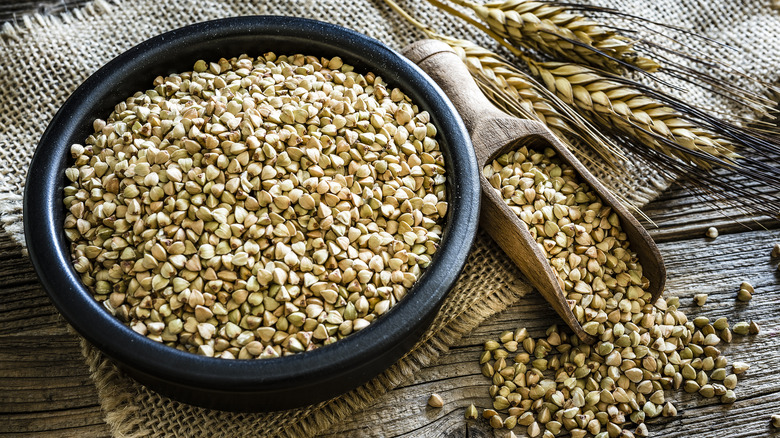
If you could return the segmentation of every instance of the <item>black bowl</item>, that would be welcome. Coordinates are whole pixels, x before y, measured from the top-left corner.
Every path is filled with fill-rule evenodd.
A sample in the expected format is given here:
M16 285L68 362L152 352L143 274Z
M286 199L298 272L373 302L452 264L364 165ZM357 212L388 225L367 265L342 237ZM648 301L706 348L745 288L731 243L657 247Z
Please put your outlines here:
M225 19L200 23L159 35L121 54L89 77L70 97L54 117L40 141L29 168L24 195L24 226L29 255L41 282L57 308L77 331L136 379L154 390L181 401L215 409L242 411L286 409L329 399L356 387L383 371L410 349L428 327L463 266L476 232L480 200L477 164L471 148L469 136L457 112L437 85L412 63L379 42L354 31L322 22L290 17L258 16ZM115 105L137 91L149 89L155 76L191 70L196 59L215 60L241 55L258 56L270 50L282 54L301 53L329 57L338 55L361 71L373 71L393 86L401 87L420 107L428 111L439 130L440 143L447 162L449 207L443 238L431 264L404 299L367 328L333 344L306 353L268 360L229 360L203 357L173 349L138 335L106 311L87 290L73 268L63 227L65 212L63 203L64 171L73 162L69 152L72 143L82 143L92 132L92 120L107 117Z

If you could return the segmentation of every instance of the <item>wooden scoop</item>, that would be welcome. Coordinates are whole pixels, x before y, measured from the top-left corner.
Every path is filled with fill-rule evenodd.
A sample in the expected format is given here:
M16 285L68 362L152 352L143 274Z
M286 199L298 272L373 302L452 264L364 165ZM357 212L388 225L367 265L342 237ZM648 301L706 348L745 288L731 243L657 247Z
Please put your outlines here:
M594 338L586 333L573 314L558 279L545 255L529 232L527 227L507 206L501 196L480 172L483 167L502 154L526 145L540 151L547 147L553 148L561 159L571 165L602 199L620 217L622 226L631 243L631 249L636 252L643 267L643 274L649 279L650 285L648 291L653 295L653 302L661 295L665 282L666 273L662 258L656 246L646 231L636 219L572 154L542 123L513 117L496 108L482 93L458 55L445 43L434 40L421 40L405 48L404 55L416 64L437 82L450 99L460 114L470 134L479 166L482 192L482 204L480 224L520 269L536 289L541 293L579 338L586 342L594 342Z

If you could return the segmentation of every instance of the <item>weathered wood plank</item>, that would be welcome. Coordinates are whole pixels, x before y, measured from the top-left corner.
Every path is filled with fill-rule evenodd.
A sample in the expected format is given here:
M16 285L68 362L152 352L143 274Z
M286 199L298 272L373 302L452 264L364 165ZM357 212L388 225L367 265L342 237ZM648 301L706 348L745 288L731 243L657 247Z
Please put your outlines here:
M68 334L42 336L34 335L0 336L0 435L9 433L15 436L56 437L76 436L93 437L107 436L109 432L98 402L96 390L90 378L88 369L80 353L79 341L75 336Z
M720 194L724 197L714 202L711 196L703 197L689 189L689 184L674 183L654 201L643 207L642 211L653 220L654 225L644 222L649 232L656 242L677 240L703 236L707 228L714 226L723 234L765 229L777 229L780 225L780 212L775 212L775 217L761 215L750 213L739 207L745 203L741 194ZM717 171L723 180L736 187L747 188L762 195L766 199L780 199L780 193L766 184L756 181L748 176L721 169ZM780 157L762 159L768 163L773 160L777 161Z
M712 226L716 227L721 234L739 233L753 230L770 229L776 229L780 226L780 222L775 218L746 213L725 201L714 203L705 200L678 184L674 184L656 200L645 206L642 211L653 220L654 225L643 221L649 233L657 243L704 236L705 231ZM742 181L743 184L756 184L748 181ZM738 197L734 197L728 201L738 201Z
M63 320L39 285L29 260L22 257L21 249L4 232L0 236L0 435L5 435L54 438L75 436L84 437L104 437L110 434L98 402L96 390L89 376L89 371L80 352L79 340L68 331Z
M110 436L110 432L97 405L56 411L17 413L7 415L3 414L0 423L0 436L55 438L77 437L82 438L94 438Z
M18 335L22 334L44 336L65 333L63 320L39 284L35 273L28 259L21 258L21 254L16 247L10 247L6 252L0 246L0 254L8 254L16 251L15 259L10 259L0 262L0 335ZM4 235L0 242L7 242L8 237Z
M44 412L74 409L97 405L97 395L90 378L88 369L80 353L79 342L74 335L61 335L57 336L0 336L0 389L0 410L3 414L33 412Z

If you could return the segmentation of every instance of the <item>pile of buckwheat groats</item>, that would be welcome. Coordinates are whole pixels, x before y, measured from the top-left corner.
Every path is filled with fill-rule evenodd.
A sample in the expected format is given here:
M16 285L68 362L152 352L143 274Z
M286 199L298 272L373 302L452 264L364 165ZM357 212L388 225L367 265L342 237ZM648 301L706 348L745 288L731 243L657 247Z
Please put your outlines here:
M66 235L70 239L74 265L84 283L106 309L142 335L175 348L207 356L233 359L271 358L310 350L336 341L369 325L402 299L430 262L441 238L446 206L444 161L429 114L419 110L410 98L372 73L359 74L337 57L329 59L300 55L280 56L269 53L257 58L243 57L194 64L194 71L156 78L153 89L138 93L118 104L107 120L95 120L93 135L71 148L74 164L65 172L69 183L64 189Z

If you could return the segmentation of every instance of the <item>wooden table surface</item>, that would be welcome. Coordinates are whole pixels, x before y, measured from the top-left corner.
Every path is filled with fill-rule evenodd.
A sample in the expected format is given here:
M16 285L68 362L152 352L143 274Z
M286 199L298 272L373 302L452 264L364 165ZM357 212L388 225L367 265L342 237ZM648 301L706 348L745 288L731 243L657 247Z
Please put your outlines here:
M723 349L730 361L741 360L753 365L737 386L738 401L730 406L681 392L666 393L678 408L678 416L648 422L651 437L751 437L780 436L780 431L771 427L769 415L780 414L780 273L777 268L779 260L770 258L771 247L780 241L780 221L769 218L746 217L729 208L717 209L675 185L644 210L658 227L648 229L665 257L668 273L666 296L681 296L681 309L691 316L728 317L731 322L755 320L761 325L761 334L751 337L735 336L733 343ZM39 437L101 437L109 435L89 373L80 352L78 340L66 330L64 322L39 286L30 262L6 233L0 231L0 435ZM484 420L467 423L463 416L465 406L490 407L489 382L481 375L478 360L482 344L503 331L523 326L532 331L545 329L553 312L535 291L519 303L488 320L456 344L434 364L419 371L413 380L377 399L375 405L330 429L329 436L460 436L464 437L495 436ZM0 0L0 24L29 11L55 12L85 1L15 2ZM734 300L741 281L748 281L756 287L753 300L746 304ZM442 409L427 408L426 400L432 392L440 394L446 403ZM694 293L709 293L707 304L700 309L691 303ZM716 240L703 238L705 229L714 224L722 234ZM521 437L523 426L514 430Z

